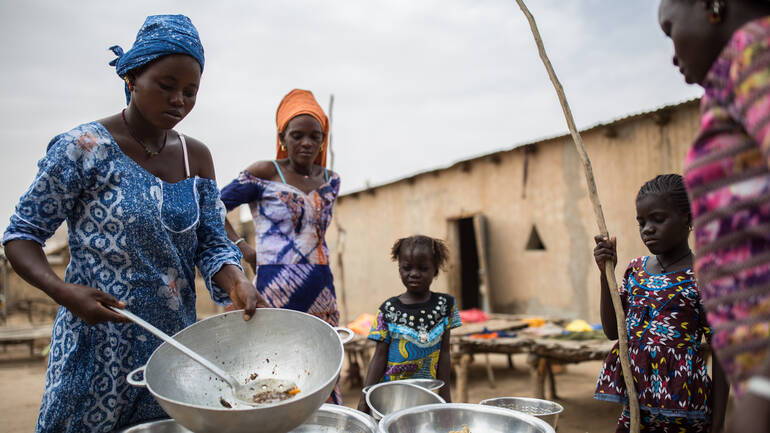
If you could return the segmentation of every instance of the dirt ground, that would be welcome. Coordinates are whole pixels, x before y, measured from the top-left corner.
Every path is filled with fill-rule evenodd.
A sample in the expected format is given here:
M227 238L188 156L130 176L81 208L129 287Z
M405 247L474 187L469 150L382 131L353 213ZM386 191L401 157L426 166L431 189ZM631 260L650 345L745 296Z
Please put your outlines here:
M16 345L0 351L0 419L2 423L0 430L9 433L26 433L34 431L35 423L43 390L46 361L43 357L30 358L28 346ZM613 432L620 407L614 404L591 399L596 373L600 370L600 362L589 362L568 366L564 373L557 375L558 401L566 408L559 421L559 433ZM514 357L514 370L509 369L505 356L492 355L491 359L495 375L495 388L490 386L481 356L472 366L469 378L470 402L475 403L487 398L505 396L532 396L532 381L523 356ZM343 389L345 405L356 408L361 388Z

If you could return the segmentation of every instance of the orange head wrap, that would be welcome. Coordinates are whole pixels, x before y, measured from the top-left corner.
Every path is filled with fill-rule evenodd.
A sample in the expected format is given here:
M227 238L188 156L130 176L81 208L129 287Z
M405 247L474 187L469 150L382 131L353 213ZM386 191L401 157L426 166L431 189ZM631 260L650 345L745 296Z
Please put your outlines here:
M280 103L276 113L277 139L277 154L276 159L283 159L288 157L287 151L281 149L280 135L286 128L290 120L299 115L305 114L314 117L319 123L324 133L324 139L319 153L314 162L322 167L326 167L326 156L328 148L329 123L326 115L313 96L312 92L306 90L294 89L285 96Z

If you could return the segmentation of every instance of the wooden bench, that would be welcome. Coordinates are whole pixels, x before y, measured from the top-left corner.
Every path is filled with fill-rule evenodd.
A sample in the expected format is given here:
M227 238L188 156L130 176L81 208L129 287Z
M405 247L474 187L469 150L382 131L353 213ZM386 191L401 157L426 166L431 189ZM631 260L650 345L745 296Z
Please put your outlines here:
M46 324L45 325L18 327L0 327L0 343L5 348L7 344L27 344L30 349L30 356L35 357L34 346L35 340L40 339L50 339L52 328L52 324Z
M459 402L468 402L468 389L467 384L468 370L474 354L483 354L487 356L492 353L511 355L516 354L528 354L529 362L533 377L534 394L538 398L545 398L546 379L550 381L550 390L552 399L557 399L555 379L552 369L552 364L558 364L577 363L594 360L603 360L612 348L614 342L603 340L569 341L523 336L489 339L479 339L467 337L461 337L453 342L453 364L456 375L456 388ZM494 381L491 367L488 362L487 371L490 381Z
M530 349L530 360L534 381L534 393L536 398L542 399L546 398L545 388L547 379L550 383L550 399L554 400L558 399L556 388L556 383L552 368L552 364L561 364L578 363L597 360L604 360L614 345L616 341L602 340L591 340L575 341L538 338L533 340Z

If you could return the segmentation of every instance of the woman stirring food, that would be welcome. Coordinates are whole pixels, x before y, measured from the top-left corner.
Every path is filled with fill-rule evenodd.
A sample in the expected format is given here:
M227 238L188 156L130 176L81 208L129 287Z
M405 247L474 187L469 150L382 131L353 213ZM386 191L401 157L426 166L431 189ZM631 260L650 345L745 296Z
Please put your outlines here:
M37 423L37 432L106 432L151 419L168 417L146 389L128 386L125 377L132 370L145 364L160 340L113 312L108 307L128 308L170 335L195 322L195 266L199 269L215 302L245 308L244 319L249 320L260 298L240 267L241 253L224 235L224 210L214 178L213 160L205 144L172 130L194 107L204 62L203 49L196 29L187 17L179 15L148 16L131 50L125 53L118 47L111 48L119 57L112 63L125 81L128 107L117 114L79 126L51 140L33 183L19 201L3 239L7 256L18 274L62 305L54 322L44 395ZM71 259L63 282L52 270L41 247L65 219L68 225Z
M339 176L325 168L329 126L327 118L310 91L295 89L286 95L279 105L276 116L277 132L277 155L275 161L260 161L252 164L222 190L222 199L227 209L231 210L246 202L250 206L256 230L256 251L236 234L230 224L226 222L227 233L240 249L248 263L255 268L257 289L271 307L295 310L313 314L333 326L338 326L339 317L325 234L332 217L332 209L338 194L340 182ZM342 402L340 388L336 386L331 401L338 404Z

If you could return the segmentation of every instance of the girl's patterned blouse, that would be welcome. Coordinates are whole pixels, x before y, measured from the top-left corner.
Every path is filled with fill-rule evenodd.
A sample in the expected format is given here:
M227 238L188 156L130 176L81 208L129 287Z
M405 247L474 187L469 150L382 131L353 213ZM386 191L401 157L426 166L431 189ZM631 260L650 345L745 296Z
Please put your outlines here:
M389 299L381 305L369 335L369 339L389 344L388 359L383 381L398 380L408 378L436 378L442 338L447 330L461 326L462 324L455 300L449 295L432 292L429 300L425 303L413 304L403 304L397 296Z

